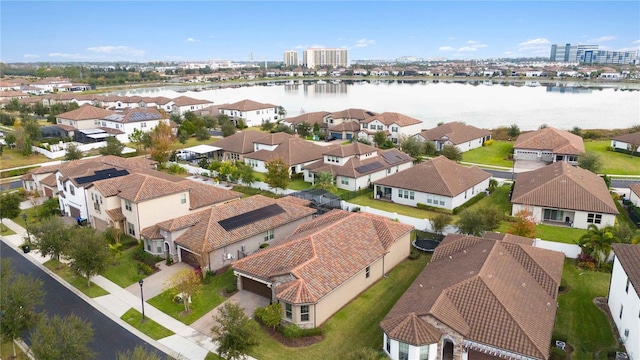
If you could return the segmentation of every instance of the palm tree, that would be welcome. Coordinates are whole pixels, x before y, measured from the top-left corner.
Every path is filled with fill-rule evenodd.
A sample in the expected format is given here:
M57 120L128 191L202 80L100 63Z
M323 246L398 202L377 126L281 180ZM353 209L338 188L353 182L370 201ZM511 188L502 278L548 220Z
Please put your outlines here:
M612 243L616 243L620 241L614 234L614 226L607 226L599 228L594 224L590 224L588 227L588 232L579 239L578 244L582 249L582 252L594 258L598 267L609 258L612 250Z
M315 174L313 187L315 188L319 188L323 189L327 191L332 191L336 189L333 176L330 172L320 172Z

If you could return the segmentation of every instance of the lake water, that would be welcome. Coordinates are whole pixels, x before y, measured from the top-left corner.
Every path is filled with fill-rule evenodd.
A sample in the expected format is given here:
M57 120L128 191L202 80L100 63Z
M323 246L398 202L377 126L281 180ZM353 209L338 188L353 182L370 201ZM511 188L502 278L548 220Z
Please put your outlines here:
M511 82L500 84L489 81L452 81L446 82L429 80L421 81L392 80L388 81L303 81L258 83L233 87L189 90L185 92L178 87L147 88L116 92L120 95L159 96L173 98L183 95L194 98L210 100L217 104L230 103L246 99L283 106L290 118L303 112L324 111L334 112L350 108L361 108L376 112L397 112L422 120L425 129L434 127L440 122L460 121L481 128L493 128L504 125L518 124L521 130L535 130L542 124L568 130L576 126L583 129L614 128L626 128L640 124L640 90L624 88L630 85L617 84L588 88L569 83Z

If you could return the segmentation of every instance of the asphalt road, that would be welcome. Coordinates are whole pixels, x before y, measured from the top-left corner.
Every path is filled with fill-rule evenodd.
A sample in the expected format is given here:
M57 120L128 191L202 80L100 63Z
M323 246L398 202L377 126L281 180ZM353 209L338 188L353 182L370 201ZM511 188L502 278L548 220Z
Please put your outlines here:
M37 309L38 312L45 311L50 315L56 314L63 316L74 314L91 323L94 331L94 340L89 345L96 354L95 360L115 360L118 352L133 350L136 346L141 345L149 351L155 351L162 359L166 356L97 310L42 270L26 259L17 251L0 241L0 257L11 259L12 268L15 274L30 274L35 277L43 280L45 293L44 304ZM29 343L29 339L25 335L25 342Z

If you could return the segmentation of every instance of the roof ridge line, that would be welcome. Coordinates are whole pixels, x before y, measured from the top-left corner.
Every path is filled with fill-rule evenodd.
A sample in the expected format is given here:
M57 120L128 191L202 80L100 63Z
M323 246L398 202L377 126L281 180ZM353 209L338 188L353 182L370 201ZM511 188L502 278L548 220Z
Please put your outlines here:
M536 264L537 268L543 271L546 276L547 274L548 278L549 278L555 282L555 279L549 274L547 270L540 265L538 261L537 261L526 251L524 246L520 244L513 244L515 245L522 249L522 250L527 257ZM503 246L510 254L511 252L508 247ZM538 284L543 288L544 290L544 286L541 285L543 284ZM531 248L535 248L532 245ZM549 294L549 295L553 297L553 295ZM510 255L513 257L513 254ZM535 281L535 276L534 279ZM556 296L557 298L557 293Z

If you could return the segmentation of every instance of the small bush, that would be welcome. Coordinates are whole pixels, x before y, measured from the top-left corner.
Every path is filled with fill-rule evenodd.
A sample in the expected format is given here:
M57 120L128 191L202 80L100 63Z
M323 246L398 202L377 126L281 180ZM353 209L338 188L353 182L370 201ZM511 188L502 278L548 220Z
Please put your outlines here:
M352 210L352 212L358 212L362 209L359 207L354 207Z
M552 346L550 360L563 360L567 359L567 354L565 351L558 348L554 346L553 348Z
M419 209L437 212L449 214L453 213L450 210L442 208L432 206L421 203L417 203L416 206Z
M490 146L495 142L493 141L495 140L491 139L486 141L483 143L483 146Z
M420 258L421 257L421 253L417 250L413 248L410 250L409 259L414 260L416 260Z
M463 210L475 204L487 196L484 192L480 192L468 201L462 205L453 209L453 214L456 215L460 213Z
M595 270L595 264L592 262L578 262L578 267L582 268L583 269L592 271Z
M284 336L290 339L294 339L298 338L302 336L302 330L298 325L291 323L284 327L282 332Z
M230 284L225 287L225 290L227 294L231 294L237 291L237 287L236 284Z
M318 336L324 336L324 328L320 327L318 327L314 328L302 329L301 336L301 337Z
M261 321L263 316L265 312L265 308L259 307L255 309L253 315L254 318Z
M261 244L260 244L259 248L262 249L267 247L271 244L267 243L263 243Z
M150 275L154 273L154 269L150 266L144 263L140 262L139 264L138 262L138 267L139 271L145 275Z

